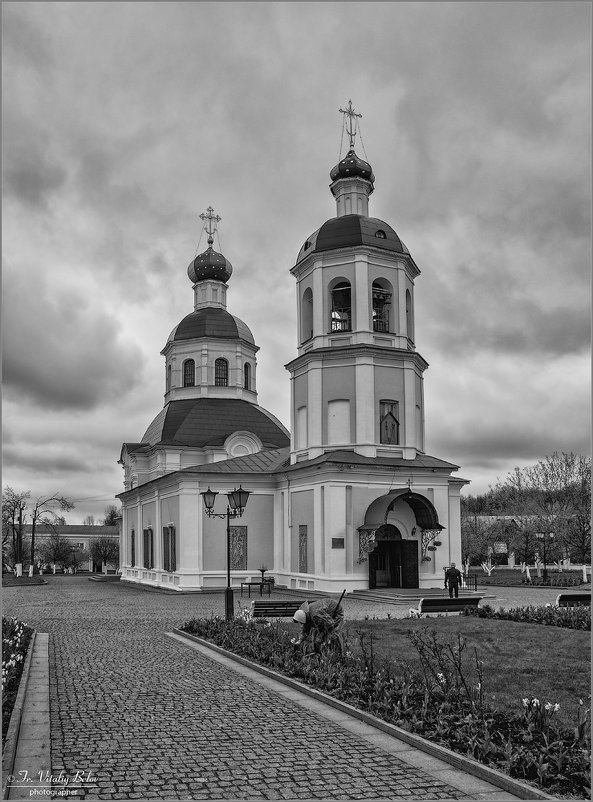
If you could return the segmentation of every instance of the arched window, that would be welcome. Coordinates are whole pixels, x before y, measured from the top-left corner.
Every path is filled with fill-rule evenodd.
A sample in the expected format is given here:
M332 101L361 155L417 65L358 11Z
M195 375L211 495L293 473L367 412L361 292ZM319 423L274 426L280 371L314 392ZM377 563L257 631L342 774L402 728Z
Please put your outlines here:
M313 297L311 288L307 288L303 294L301 312L301 341L304 342L310 339L313 335Z
M375 237L377 238L386 239L386 234L384 230L383 230L380 229L375 232Z
M377 281L374 281L372 285L373 328L374 331L381 332L389 332L389 313L391 305L391 301L392 293Z
M217 358L215 361L215 386L228 386L228 363L226 359L222 358Z
M413 317L412 300L410 291L406 289L406 333L408 338L413 341L414 337L413 330Z
M391 400L384 400L380 402L380 443L394 445L399 444L399 419L398 402Z
M167 377L166 382L167 386L167 390L168 392L171 388L171 381L172 369L171 365L168 365L167 370Z
M183 387L190 387L195 385L195 363L193 359L189 359L184 362L183 369Z
M335 285L331 292L331 332L351 331L351 290L350 283L346 281L341 281Z
M244 389L250 390L251 380L251 366L247 361L244 365Z

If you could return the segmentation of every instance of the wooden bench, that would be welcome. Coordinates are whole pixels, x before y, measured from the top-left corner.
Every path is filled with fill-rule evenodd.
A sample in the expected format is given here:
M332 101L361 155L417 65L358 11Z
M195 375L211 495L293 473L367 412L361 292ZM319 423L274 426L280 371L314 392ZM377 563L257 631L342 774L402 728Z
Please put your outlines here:
M301 600L273 600L257 599L252 601L251 606L251 611L252 617L292 617L305 601Z
M417 616L428 613L451 612L460 612L466 607L477 607L482 599L482 596L452 598L444 597L440 598L434 597L429 597L420 599L418 607L410 609L410 616Z
M591 593L581 592L582 593L577 592L573 593L561 593L556 597L555 605L559 607L586 606L591 606Z

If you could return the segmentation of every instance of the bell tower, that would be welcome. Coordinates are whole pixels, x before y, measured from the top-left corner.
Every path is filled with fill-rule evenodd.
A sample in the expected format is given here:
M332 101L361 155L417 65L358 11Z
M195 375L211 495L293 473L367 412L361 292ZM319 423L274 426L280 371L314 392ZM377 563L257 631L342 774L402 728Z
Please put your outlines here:
M336 214L305 240L292 271L297 283L298 357L286 366L291 375L292 431L291 462L310 460L330 450L347 449L368 457L398 457L411 460L424 452L424 420L423 375L428 363L416 352L414 326L414 281L421 273L409 252L389 223L369 216L369 199L374 189L375 176L369 163L356 155L355 142L361 117L349 103L341 112L350 147L346 155L330 172L330 189L336 201Z

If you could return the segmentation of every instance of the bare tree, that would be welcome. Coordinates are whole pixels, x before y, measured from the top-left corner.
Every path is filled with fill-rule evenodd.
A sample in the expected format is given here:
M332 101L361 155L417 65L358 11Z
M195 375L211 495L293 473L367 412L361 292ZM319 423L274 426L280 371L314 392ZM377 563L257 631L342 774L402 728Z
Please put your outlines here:
M93 515L87 515L83 520L83 525L88 526L94 526L95 524L95 519Z
M3 543L6 529L6 542L12 541L12 550L14 557L17 577L22 575L24 551L23 546L23 540L26 512L30 497L30 492L17 492L9 487L5 487L3 492L2 505L2 515Z
M99 537L92 541L90 548L90 553L93 561L102 563L103 572L106 572L107 563L118 563L119 559L119 544L117 540L109 537Z
M584 565L591 561L591 458L579 455L576 459L575 472L575 480L571 487L571 512L560 532L562 544L568 555Z
M31 528L30 565L29 572L32 577L35 558L35 535L38 524L43 524L49 527L58 526L57 520L62 521L64 520L63 516L57 516L56 509L67 511L74 508L74 504L66 498L56 493L48 497L38 497L32 502L30 512Z
M82 565L89 560L90 556L89 552L84 549L80 549L75 547L71 547L70 558L68 562L68 567L72 568L75 574L79 570Z
M574 503L575 489L582 477L580 471L584 458L574 454L554 452L540 460L534 465L523 468L515 468L498 488L507 498L509 503L513 508L513 514L523 522L520 528L524 533L530 531L537 539L542 558L544 582L548 577L547 564L555 558L569 521L574 513Z
M72 547L71 543L56 532L52 532L46 540L45 539L40 549L41 556L44 562L53 563L53 573L55 574L56 564L63 568L67 566L72 554Z

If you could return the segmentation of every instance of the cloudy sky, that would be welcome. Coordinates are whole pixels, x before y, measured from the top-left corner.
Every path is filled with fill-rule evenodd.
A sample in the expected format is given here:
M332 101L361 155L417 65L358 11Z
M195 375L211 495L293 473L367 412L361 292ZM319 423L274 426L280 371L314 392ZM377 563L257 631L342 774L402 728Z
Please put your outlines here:
M482 492L516 465L527 465L556 450L589 453L591 81L591 4L584 2L431 3L349 2L43 3L3 2L3 484L35 493L61 491L77 501L68 521L75 524L91 513L98 518L123 488L119 452L123 441L137 441L164 402L164 363L160 353L171 329L194 307L186 269L200 241L200 214L211 204L220 216L220 248L234 266L228 297L229 310L249 323L259 346L258 401L289 425L289 377L283 366L296 355L295 287L289 271L305 238L335 213L328 172L340 157L341 107L350 99L361 114L364 150L377 176L370 212L394 226L423 272L416 284L416 346L430 365L425 374L427 452L462 466L459 475L472 481L470 493Z

